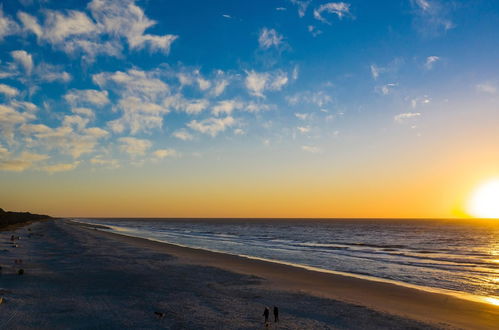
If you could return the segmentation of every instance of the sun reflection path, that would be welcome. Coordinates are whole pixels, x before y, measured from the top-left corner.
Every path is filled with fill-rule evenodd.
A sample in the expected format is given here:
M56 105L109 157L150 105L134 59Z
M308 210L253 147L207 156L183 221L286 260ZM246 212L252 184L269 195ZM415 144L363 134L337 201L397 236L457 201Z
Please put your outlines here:
M486 302L487 302L494 305L499 306L499 299L497 298L488 297L484 298Z

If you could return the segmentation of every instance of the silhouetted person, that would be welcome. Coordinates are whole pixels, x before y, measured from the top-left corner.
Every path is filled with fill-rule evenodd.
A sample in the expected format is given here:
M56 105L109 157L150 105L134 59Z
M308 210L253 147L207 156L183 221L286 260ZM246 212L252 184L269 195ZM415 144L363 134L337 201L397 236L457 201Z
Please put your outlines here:
M277 323L279 322L279 310L277 306L274 306L273 310L274 318L274 322Z
M265 322L267 325L269 318L269 316L270 312L268 307L265 307L263 314L263 315L265 318Z

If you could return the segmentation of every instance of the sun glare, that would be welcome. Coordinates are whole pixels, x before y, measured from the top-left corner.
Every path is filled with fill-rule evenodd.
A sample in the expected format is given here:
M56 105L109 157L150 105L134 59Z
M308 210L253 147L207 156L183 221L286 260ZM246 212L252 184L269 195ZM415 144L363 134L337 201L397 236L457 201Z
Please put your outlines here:
M495 218L499 219L499 179L494 179L483 184L476 189L473 194L469 202L468 207L468 212L473 216L479 218Z

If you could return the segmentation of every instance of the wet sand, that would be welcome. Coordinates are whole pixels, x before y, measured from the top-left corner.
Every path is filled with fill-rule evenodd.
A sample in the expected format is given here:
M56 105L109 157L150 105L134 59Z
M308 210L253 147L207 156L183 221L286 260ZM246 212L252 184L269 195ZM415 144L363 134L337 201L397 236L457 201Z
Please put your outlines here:
M401 329L457 328L492 329L499 323L499 307L467 301L443 295L430 293L386 283L375 282L339 275L316 272L290 266L122 236L60 221L49 221L32 224L12 231L0 231L0 295L5 301L0 306L0 328L16 329L33 328L104 328L109 329L138 328L201 329L217 328L232 329L263 329L263 306L279 305L281 321L278 326L271 321L269 328L290 329ZM13 233L22 237L14 248L9 238ZM24 275L16 275L20 267L25 270ZM22 259L22 264L16 264L14 259Z

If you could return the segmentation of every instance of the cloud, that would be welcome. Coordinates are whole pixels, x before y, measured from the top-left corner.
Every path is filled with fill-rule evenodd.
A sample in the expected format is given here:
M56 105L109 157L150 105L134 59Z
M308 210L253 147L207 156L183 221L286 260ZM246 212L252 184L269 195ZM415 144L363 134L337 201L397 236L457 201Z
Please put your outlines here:
M374 80L375 80L379 77L380 73L384 72L385 70L386 69L376 66L378 65L372 64L370 67L371 74Z
M141 156L145 155L146 151L152 146L152 144L149 140L133 138L134 137L123 137L118 139L121 144L120 148L122 151L127 153L134 157L137 156Z
M435 0L411 0L411 4L414 11L414 16L413 25L420 34L425 37L435 37L444 34L449 30L456 27L449 17L450 9L452 5L451 3L442 2Z
M223 79L216 82L212 92L213 95L217 97L221 95L225 90L228 85L229 85L229 81L225 79Z
M282 35L281 35L274 29L263 28L260 33L259 40L258 38L260 48L264 49L268 49L272 47L277 47L282 43L283 37Z
M479 92L483 93L494 94L496 93L498 89L497 88L494 84L488 83L484 83L480 84L477 84L476 86L476 90Z
M327 24L331 23L323 17L323 13L328 13L337 15L338 18L341 19L346 16L350 15L350 4L342 2L332 2L323 4L314 10L313 14L315 19Z
M24 12L18 12L18 17L22 24L24 31L35 34L39 42L46 42L61 50L73 55L83 53L82 59L91 62L100 54L119 57L122 51L121 39L125 39L130 50L148 49L152 52L160 52L168 54L172 44L178 37L172 34L160 35L154 35L144 32L156 24L156 22L148 18L140 7L135 4L135 0L93 0L87 6L90 16L86 12L74 10L43 10L44 18L43 23L39 23L37 18Z
M95 114L93 110L88 108L80 107L76 107L71 109L71 111L75 114L83 116L90 118L94 118L95 116Z
M42 167L41 170L42 170L49 173L62 172L69 171L74 169L80 164L80 160L72 163L59 163Z
M297 129L300 133L304 134L309 133L311 129L310 126L298 126Z
M306 113L295 113L295 115L298 119L303 120L307 120L310 116L310 114Z
M93 89L85 89L81 90L73 89L64 95L64 99L70 104L74 106L79 105L83 105L87 104L99 106L103 106L109 103L108 92L106 91L100 91Z
M333 102L333 98L328 94L323 91L313 92L305 91L307 92L302 92L286 97L286 101L287 101L289 105L308 104L312 104L320 108L322 108Z
M100 30L111 35L124 37L127 41L131 49L141 49L147 47L152 51L159 51L168 54L172 43L179 37L173 34L161 35L156 35L146 34L145 31L156 24L156 22L147 18L141 8L136 5L134 0L94 0L87 5Z
M104 129L97 127L86 127L90 119L81 117L77 115L70 115L63 118L61 126L52 128L42 124L30 125L32 124L25 124L21 126L20 131L30 143L32 145L49 150L55 149L64 154L70 155L75 159L85 154L92 153L95 149L101 139L107 137L109 133Z
M23 67L27 75L31 75L34 66L33 61L31 54L30 54L23 50L15 50L17 51L12 51L11 54L12 58Z
M135 69L131 69L126 72L102 73L96 74L92 78L97 85L103 89L111 89L121 97L114 109L121 111L122 115L121 117L108 123L109 127L116 133L121 133L128 128L133 135L143 131L147 132L153 129L161 128L163 123L163 116L169 112L168 108L163 103L165 97L169 95L169 86L157 77L158 72L154 71L147 72Z
M0 104L0 138L4 138L10 143L14 143L15 129L18 125L23 124L31 120L37 119L36 117L31 109L23 109L22 104L16 103L11 103L7 105Z
M313 25L309 25L307 28L310 33L311 33L313 37L315 37L323 33L323 31L318 29L314 26Z
M32 167L37 163L44 160L48 159L50 157L47 155L40 154L28 152L22 152L18 157L11 159L0 160L0 170L10 171L21 172L28 169Z
M288 82L288 77L286 73L280 71L272 73L264 72L265 73L260 73L253 71L246 71L247 75L245 81L245 85L250 94L259 97L265 97L264 93L266 90L277 91L282 89Z
M234 134L237 135L243 135L247 133L243 130L244 129L239 128L235 129L234 130Z
M322 150L318 147L314 146L305 145L301 147L302 150L310 153L320 153L321 151Z
M240 109L243 107L243 103L239 101L235 100L222 100L224 101L219 101L217 105L215 105L212 109L212 114L216 116L223 114L227 115L231 115L234 109Z
M421 116L421 113L415 112L409 112L407 113L402 113L395 116L394 117L394 121L401 124L402 123L418 118Z
M85 90L79 90L73 89L64 95L64 99L70 104L74 106L79 105L88 105L103 106L110 103L108 96L108 91L101 91L89 89Z
M172 135L176 138L180 139L181 140L186 141L193 140L193 136L184 129L182 129L175 131Z
M13 97L18 95L19 94L19 90L15 88L4 84L0 84L0 94L3 94L8 97Z
M174 149L159 149L153 152L153 156L158 159L163 159L167 157L174 157L178 154L177 153Z
M262 111L267 111L272 109L273 107L273 106L266 104L260 103L250 102L245 105L244 110L251 113L256 113Z
M377 92L383 95L389 95L394 87L398 86L398 84L394 83L388 83L390 84L381 85L383 86L378 86L376 89Z
M0 5L0 41L1 41L7 36L14 34L18 32L19 28L18 24L8 16L4 15L3 9Z
M297 6L298 10L298 13L299 17L304 17L306 13L308 7L311 1L311 0L304 1L296 0L289 0L293 5Z
M96 156L91 159L90 158L90 163L94 165L97 165L102 166L109 169L115 169L120 167L118 160L112 159L103 159L102 156L98 155L100 156Z
M209 118L201 121L193 120L186 125L192 129L201 133L209 135L214 137L227 128L235 124L235 120L230 116L223 118Z
M427 56L424 66L426 70L431 70L433 68L434 64L440 60L440 57L436 56L429 56L428 58Z

